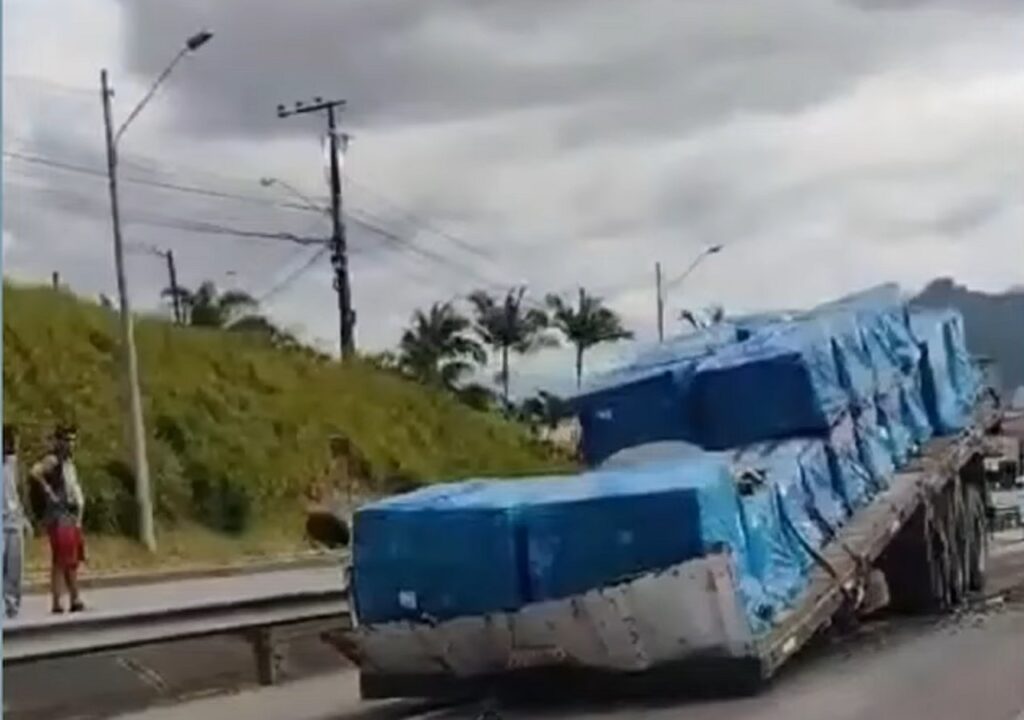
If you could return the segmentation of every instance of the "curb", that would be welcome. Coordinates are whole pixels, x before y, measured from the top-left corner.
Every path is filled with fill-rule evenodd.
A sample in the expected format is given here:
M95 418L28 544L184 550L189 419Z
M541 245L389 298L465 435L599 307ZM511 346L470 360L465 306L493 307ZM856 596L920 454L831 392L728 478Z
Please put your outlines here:
M277 571L336 566L340 568L347 558L347 554L312 553L272 559L222 565L191 566L162 570L136 571L80 576L81 589L111 588L132 585L143 585L174 581L239 576ZM41 594L49 591L49 579L45 576L34 575L26 579L23 592L27 594Z

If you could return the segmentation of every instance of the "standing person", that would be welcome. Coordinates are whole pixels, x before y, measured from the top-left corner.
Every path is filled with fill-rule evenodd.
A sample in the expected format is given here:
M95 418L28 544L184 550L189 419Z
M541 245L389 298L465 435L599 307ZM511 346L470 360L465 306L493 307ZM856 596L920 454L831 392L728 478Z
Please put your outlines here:
M16 431L13 425L3 424L3 431L3 543L3 590L6 618L14 618L19 614L21 604L24 548L24 534L27 523L20 496L20 475L18 469Z
M79 593L77 572L80 563L84 558L84 545L81 528L84 505L84 499L73 458L77 433L73 426L63 425L57 427L53 437L53 450L32 467L30 474L44 498L43 524L48 533L51 550L51 580L52 610L55 614L64 612L62 600L65 585L69 596L71 612L78 612L84 609Z

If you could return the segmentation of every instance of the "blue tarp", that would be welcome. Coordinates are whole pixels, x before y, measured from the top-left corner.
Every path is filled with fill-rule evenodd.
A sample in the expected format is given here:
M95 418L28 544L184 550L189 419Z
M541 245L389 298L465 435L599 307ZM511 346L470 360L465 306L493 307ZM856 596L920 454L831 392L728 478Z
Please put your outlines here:
M892 470L890 457L877 432L864 437L858 431L858 420L866 421L867 413L859 415L849 414L840 419L830 431L828 441L828 453L833 481L847 512L851 514L865 505L873 495L888 485ZM869 427L878 428L876 424Z
M768 326L745 341L726 347L700 362L690 384L690 405L697 442L707 449L726 449L768 440L810 435L823 435L849 405L848 392L842 387L829 332L820 324L800 322L792 324Z
M528 546L529 597L535 601L566 597L706 554L720 544L733 550L742 566L743 534L736 488L727 463L721 458L706 456L682 462L654 463L622 471L599 471L544 489L518 509Z
M955 310L914 310L910 319L912 331L921 348L920 372L923 400L932 426L937 434L949 434L963 429L969 422L978 387L978 378L967 351L962 328L962 319Z
M747 446L733 453L733 463L738 473L748 469L763 472L769 483L778 488L783 502L790 516L803 535L814 545L819 545L836 531L847 518L841 495L833 480L826 443L820 440L808 439L796 439L774 443L766 443Z
M873 404L855 412L849 420L837 427L833 435L833 445L837 447L849 448L849 433L853 433L856 462L865 475L865 482L870 490L888 487L889 482L896 469L891 451L887 430L879 423L877 407Z
M858 325L861 336L861 344L867 355L867 362L873 375L874 392L885 392L902 377L915 369L920 357L920 352L910 330L907 307L900 295L898 286L886 284L824 304L811 311L810 315L819 317L837 314L852 315Z
M575 399L574 403L582 432L582 450L585 461L590 465L595 465L622 449L648 443L669 440L693 440L686 399L687 388L695 362L677 362L675 366L635 376L628 382L612 386Z
M515 609L526 603L572 595L627 577L703 555L720 544L742 553L744 540L737 494L726 460L707 455L684 462L654 463L624 471L598 471L575 476L467 483L457 486L433 487L366 506L356 513L354 567L356 603L363 622L380 622L427 617L441 619Z
M740 599L755 634L765 631L806 585L811 548L820 548L847 519L888 487L894 473L930 436L960 430L967 422L981 382L967 352L961 318L956 312L907 312L896 290L887 286L824 305L807 313L752 316L641 351L628 365L602 376L574 401L580 416L585 457L594 464L616 455L606 468L573 476L479 481L432 487L360 508L354 523L354 595L361 620L369 623L426 617L440 619L515 609L532 602L570 596L727 547L733 555L740 579Z

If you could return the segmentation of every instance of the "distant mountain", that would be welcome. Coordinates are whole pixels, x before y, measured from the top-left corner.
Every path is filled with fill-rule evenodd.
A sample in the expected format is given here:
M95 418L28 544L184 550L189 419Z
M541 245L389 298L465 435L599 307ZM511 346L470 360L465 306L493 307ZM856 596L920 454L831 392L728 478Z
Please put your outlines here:
M991 358L997 365L997 376L1001 381L1003 391L1008 395L1016 388L1024 386L1024 287L1017 287L1005 293L993 294L972 291L948 278L933 280L917 297L911 300L911 305L935 308L954 307L962 313L965 323L968 346L973 353Z

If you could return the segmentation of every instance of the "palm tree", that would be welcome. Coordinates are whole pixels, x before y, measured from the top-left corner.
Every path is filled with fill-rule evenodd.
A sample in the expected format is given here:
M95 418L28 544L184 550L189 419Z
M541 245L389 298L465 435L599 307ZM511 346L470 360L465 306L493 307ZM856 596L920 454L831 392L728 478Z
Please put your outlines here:
M482 341L500 354L501 368L498 377L502 387L504 403L507 407L509 398L509 351L525 354L543 347L558 344L555 339L545 334L548 323L548 316L543 310L532 308L524 310L523 303L526 287L510 289L502 301L481 289L468 296L475 313L475 329Z
M548 295L547 302L552 311L553 323L576 349L575 367L577 388L581 385L584 353L588 349L600 343L632 338L633 333L624 329L619 316L612 310L604 306L601 298L587 294L584 288L579 288L578 306L574 307L557 295Z
M236 291L219 292L214 283L210 281L204 281L195 292L181 286L177 289L178 299L184 309L190 325L206 327L223 327L238 316L255 310L259 303L246 292ZM161 294L173 303L175 291L167 287Z
M418 310L413 314L411 327L403 333L399 346L399 365L405 372L425 384L454 389L458 380L471 370L474 364L486 363L486 352L479 342L467 334L472 323L455 309L451 302L435 303L425 312Z

